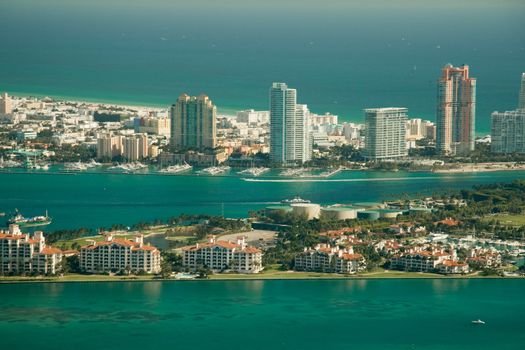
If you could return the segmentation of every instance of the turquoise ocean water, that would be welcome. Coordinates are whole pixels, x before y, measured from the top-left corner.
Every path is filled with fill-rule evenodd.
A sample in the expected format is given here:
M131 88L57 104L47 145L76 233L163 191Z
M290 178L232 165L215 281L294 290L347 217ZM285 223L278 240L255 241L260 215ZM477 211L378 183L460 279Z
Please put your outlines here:
M311 281L239 281L84 283L0 285L0 332L2 348L9 349L158 349L310 349L331 348L354 349L435 349L464 350L521 349L525 341L523 326L525 280L371 280ZM487 323L482 326L472 325L471 321L480 318Z
M402 198L406 196L429 195L439 191L468 188L481 184L510 181L525 178L525 172L518 171L452 175L426 173L349 171L340 173L326 180L280 182L282 178L270 177L262 182L245 182L238 176L175 176L96 174L82 173L74 175L35 173L0 173L0 212L11 213L16 207L26 216L42 215L46 209L53 218L53 223L43 229L48 230L83 227L108 227L115 223L132 224L143 220L151 221L157 218L165 219L182 213L219 215L224 212L226 217L246 217L249 210L256 210L297 195L320 204L351 203L367 201L377 201Z
M331 112L339 114L342 121L363 121L363 107L407 106L411 117L435 118L436 82L442 66L450 62L456 65L469 64L473 76L478 77L477 130L481 134L489 132L489 116L492 111L516 108L520 74L525 71L525 2L518 0L426 0L377 0L357 1L269 0L265 1L243 0L142 1L132 0L1 0L0 5L0 89L14 93L59 96L82 99L168 106L183 92L194 94L207 93L223 112L244 108L268 109L268 89L273 81L283 81L298 89L298 100L318 113Z

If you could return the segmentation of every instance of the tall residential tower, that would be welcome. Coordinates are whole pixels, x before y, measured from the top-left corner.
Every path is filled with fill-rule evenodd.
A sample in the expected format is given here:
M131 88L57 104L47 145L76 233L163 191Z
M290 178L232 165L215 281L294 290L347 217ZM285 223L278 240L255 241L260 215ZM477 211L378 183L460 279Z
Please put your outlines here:
M308 119L309 112L305 105L297 105L296 101L297 93L295 89L291 89L284 83L274 83L270 89L270 161L282 164L294 164L303 163L311 159L311 140Z
M198 149L215 148L217 145L216 132L216 107L206 95L201 95L197 97L191 97L186 94L179 95L176 105L172 105L170 112L171 122L171 145L183 148L194 148Z
M389 160L407 156L405 140L406 134L407 112L407 108L374 108L372 109L365 109L365 148L364 157L370 160Z
M443 68L441 77L438 82L438 96L437 115L436 119L437 123L437 147L442 153L449 154L464 154L474 150L475 134L475 116L476 94L476 79L469 76L469 66L465 65L461 67L453 67L450 63Z
M520 94L519 95L518 109L525 109L525 73L522 73L521 82Z

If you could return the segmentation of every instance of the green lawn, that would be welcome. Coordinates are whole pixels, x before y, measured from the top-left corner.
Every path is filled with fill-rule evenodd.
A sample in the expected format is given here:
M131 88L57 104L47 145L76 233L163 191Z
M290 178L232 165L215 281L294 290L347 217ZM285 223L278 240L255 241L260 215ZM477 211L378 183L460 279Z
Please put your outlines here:
M524 226L525 224L525 214L497 214L492 216L488 216L483 219L485 221L497 220L498 221L503 225L512 226Z

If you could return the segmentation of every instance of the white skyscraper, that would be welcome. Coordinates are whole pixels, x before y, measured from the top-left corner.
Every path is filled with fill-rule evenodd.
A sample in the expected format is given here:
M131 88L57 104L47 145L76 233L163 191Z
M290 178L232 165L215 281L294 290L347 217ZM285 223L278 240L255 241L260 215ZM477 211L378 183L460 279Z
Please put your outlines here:
M375 160L392 159L407 156L406 144L405 143L407 114L407 108L376 108L372 109L365 109L365 150L364 154L367 159Z
M525 153L525 109L520 109L515 111L497 112L492 113L491 118L491 150L495 153Z
M522 73L521 82L521 86L520 90L519 99L518 109L525 109L525 73Z
M270 161L277 163L286 164L303 163L311 159L311 145L308 121L308 110L305 105L297 105L296 100L297 93L295 89L289 89L285 83L274 83L270 89Z

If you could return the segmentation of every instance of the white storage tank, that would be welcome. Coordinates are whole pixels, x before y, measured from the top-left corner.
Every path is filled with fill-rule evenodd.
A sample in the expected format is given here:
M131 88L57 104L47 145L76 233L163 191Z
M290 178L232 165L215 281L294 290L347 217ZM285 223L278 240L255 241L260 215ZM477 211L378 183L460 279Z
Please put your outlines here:
M293 213L299 215L306 215L307 219L310 220L317 218L319 218L320 212L320 206L319 204L307 203L293 203L292 205L291 203L292 211Z
M354 207L349 206L345 206L339 205L341 206L334 206L326 207L321 209L321 217L328 219L336 220L357 219L357 211L365 209L361 209Z

